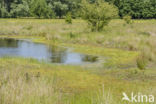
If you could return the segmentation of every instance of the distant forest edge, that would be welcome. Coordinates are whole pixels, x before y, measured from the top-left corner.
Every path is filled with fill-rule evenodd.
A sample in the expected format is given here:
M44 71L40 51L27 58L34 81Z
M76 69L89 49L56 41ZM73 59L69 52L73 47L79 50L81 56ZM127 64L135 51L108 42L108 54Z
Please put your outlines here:
M0 0L0 18L16 18L25 17L44 18L63 18L67 15L66 14L70 12L72 14L72 18L77 18L81 16L81 4L82 0ZM107 2L114 5L118 8L119 12L119 17L121 18L127 15L129 15L134 19L150 19L155 18L156 20L156 0L104 0ZM97 0L91 0L88 2L93 3Z

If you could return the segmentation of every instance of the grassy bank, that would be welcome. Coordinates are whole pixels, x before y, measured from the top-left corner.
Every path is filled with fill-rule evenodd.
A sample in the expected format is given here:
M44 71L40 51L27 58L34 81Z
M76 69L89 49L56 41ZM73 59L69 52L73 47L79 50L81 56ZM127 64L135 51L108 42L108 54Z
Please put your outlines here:
M132 25L128 25L122 20L112 20L108 27L105 27L104 31L98 32L90 32L85 22L81 20L74 20L73 24L67 24L62 20L26 19L0 19L0 37L21 38L29 38L36 42L40 42L49 45L56 45L73 48L73 51L76 51L82 53L99 56L102 60L101 64L80 66L62 65L48 64L43 62L39 62L33 59L13 58L8 57L0 58L0 72L1 76L0 81L0 104L7 104L9 103L14 104L81 104L124 104L128 102L122 102L122 92L126 92L129 96L132 92L136 93L140 92L144 94L156 94L156 83L155 57L156 33L155 26L156 28L156 20L134 20ZM138 69L136 61L137 57L143 52L146 52L150 61L145 71Z
M2 104L10 103L17 104L23 103L28 104L43 104L49 103L60 104L58 103L69 104L97 104L110 102L115 104L118 103L122 104L121 97L122 99L122 92L127 92L129 95L132 91L136 93L139 92L147 94L155 94L155 79L154 75L155 71L147 70L145 76L139 70L136 74L134 69L124 70L119 69L113 70L100 70L96 69L89 70L80 66L73 66L55 65L40 63L32 59L12 58L1 58L0 61L2 64L0 65L1 71L1 82L0 86L1 86L0 92L1 98L0 100Z
M155 22L156 20L134 20L132 25L128 25L122 20L112 20L109 26L105 27L105 30L101 32L90 32L86 23L82 20L75 20L74 19L73 24L66 24L63 20L57 19L59 20L48 20L44 19L40 20L36 19L0 19L1 27L0 35L23 36L40 36L45 37L45 39L55 42L55 41L73 43L97 45L108 47L115 47L131 50L135 50L139 48L140 48L140 44L144 44L146 42L151 39L154 40L156 32L155 27Z

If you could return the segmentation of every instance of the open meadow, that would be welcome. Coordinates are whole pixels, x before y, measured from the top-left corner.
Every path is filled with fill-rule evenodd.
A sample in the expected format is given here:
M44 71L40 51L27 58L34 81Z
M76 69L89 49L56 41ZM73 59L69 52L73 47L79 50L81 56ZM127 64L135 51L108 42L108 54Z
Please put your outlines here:
M123 19L113 19L101 32L91 32L86 22L80 19L75 19L72 24L67 24L64 19L0 19L0 38L27 39L32 41L35 43L40 43L45 44L50 47L54 46L70 48L72 51L84 54L98 56L98 61L94 63L78 65L59 64L49 63L30 58L16 57L5 56L0 58L0 104L127 104L131 104L126 101L122 101L123 92L130 96L133 91L136 95L139 93L147 95L152 95L156 96L156 23L156 19L144 20L132 20L132 24L127 24ZM135 103L138 104L154 104L156 103L145 102Z

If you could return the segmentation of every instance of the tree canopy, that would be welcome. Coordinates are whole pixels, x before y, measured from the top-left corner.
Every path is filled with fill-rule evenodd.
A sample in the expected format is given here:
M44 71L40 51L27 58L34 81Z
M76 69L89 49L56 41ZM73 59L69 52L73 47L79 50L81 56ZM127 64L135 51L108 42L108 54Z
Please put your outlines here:
M107 25L111 19L116 18L118 14L118 12L117 8L113 5L108 3L101 0L97 0L97 1L93 3L89 3L84 0L84 2L82 4L82 13L81 11L83 19L87 20L89 24L91 27L92 31L99 31L103 29L103 27Z
M82 2L82 0L0 0L0 18L8 18L27 17L48 18L63 18L70 12L73 18L79 17L81 14L80 10L80 6ZM134 19L145 19L156 18L156 0L102 0L116 6L117 7L119 11L119 15L121 18L127 15L129 15ZM91 3L93 3L97 1L98 0L87 0Z

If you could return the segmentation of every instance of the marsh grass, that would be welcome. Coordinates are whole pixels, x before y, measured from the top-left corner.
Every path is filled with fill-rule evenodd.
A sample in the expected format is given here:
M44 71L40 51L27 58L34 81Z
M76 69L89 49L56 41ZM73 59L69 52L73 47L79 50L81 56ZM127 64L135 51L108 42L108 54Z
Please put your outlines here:
M1 76L0 81L1 82L0 87L0 100L1 104L45 104L53 102L53 104L57 104L61 102L62 96L61 91L60 93L58 89L56 92L55 86L54 88L55 84L56 83L52 83L55 81L47 79L40 76L39 77L37 73L36 75L29 74L26 72L20 71L21 69L16 68L16 69L4 71L4 70L0 72Z
M69 47L74 48L74 51L91 55L95 55L103 58L102 63L102 67L97 64L90 67L82 66L58 65L49 64L32 59L26 59L13 57L13 58L8 57L0 58L0 104L125 104L125 102L121 102L122 95L121 95L124 90L129 94L133 91L137 93L138 91L144 93L152 93L154 96L156 93L155 86L156 88L155 81L156 80L155 73L156 73L155 68L155 56L156 52L155 48L156 44L156 32L155 28L156 24L155 20L133 20L132 26L123 24L126 23L122 20L112 20L109 25L105 27L104 31L98 32L90 32L85 22L81 20L73 20L73 24L66 24L64 20L58 19L53 20L39 19L0 19L0 37L26 38L30 38L35 42L45 43L49 45L60 45L64 47ZM151 65L147 65L146 69L142 75L142 71L137 68L137 64L136 59L144 50ZM102 85L105 84L104 88Z
M13 67L14 69L11 67L7 66L0 65L1 70L0 71L0 77L1 75L0 82L0 103L3 104L32 104L52 104L50 103L57 104L61 104L59 103L68 104L80 104L80 102L83 104L97 104L101 101L101 104L105 104L107 103L109 99L109 95L107 95L107 93L102 92L102 96L100 92L104 90L104 88L98 92L94 91L89 93L84 93L80 91L84 89L83 88L84 84L81 82L74 82L74 85L73 82L74 80L76 81L77 79L82 77L80 80L84 80L88 81L90 80L86 79L89 75L86 76L87 72L82 72L83 76L84 74L85 76L78 77L77 72L73 71L72 70L67 72L57 71L55 69L55 72L45 69L44 68L45 73L41 71L39 66L42 65L38 62L20 58L21 59L12 59L8 57L4 57L4 58L0 60L1 62L3 59L3 64L7 64L6 63L11 65L15 64L16 67ZM64 81L68 84L67 87L63 84L59 85L60 77L67 79L68 80ZM72 80L72 79L69 78L73 77L67 74L72 73L72 75L77 75L77 78ZM46 66L48 69L53 67L50 66L45 64L41 67ZM22 60L26 62L20 65L19 64ZM75 86L76 83L80 83L78 85L79 87ZM74 90L71 92L72 86ZM91 87L86 84L85 86ZM85 82L91 85L91 83ZM84 79L82 78L87 77ZM27 65L27 67L24 66ZM88 100L85 99L88 98ZM35 69L37 68L38 70ZM79 93L78 95L76 94ZM94 99L97 98L99 99Z
M1 24L0 31L0 35L6 35L11 36L9 35L22 36L38 36L46 38L48 40L56 41L64 43L65 42L70 44L71 43L85 44L96 45L114 48L120 48L128 50L139 50L140 46L144 46L145 45L144 41L152 41L156 40L155 35L156 37L155 23L156 20L132 20L133 22L133 26L129 25L123 26L123 24L125 24L124 20L112 20L107 27L105 27L104 31L98 32L90 32L85 21L81 20L73 20L73 24L67 24L63 21L65 20L53 19L54 20L48 19L0 19L0 26Z
M5 57L0 59L0 63L1 61L0 68L0 100L1 104L9 104L7 103L16 104L55 104L112 104L124 104L124 102L121 102L122 95L122 91L125 91L129 93L132 91L136 92L139 91L143 93L152 92L155 94L155 89L154 76L153 76L155 72L152 70L145 70L145 75L142 75L139 69L136 74L134 69L125 70L121 69L109 70L99 70L95 68L95 67L89 70L80 66L73 66L55 65L43 63L31 59L15 58Z

